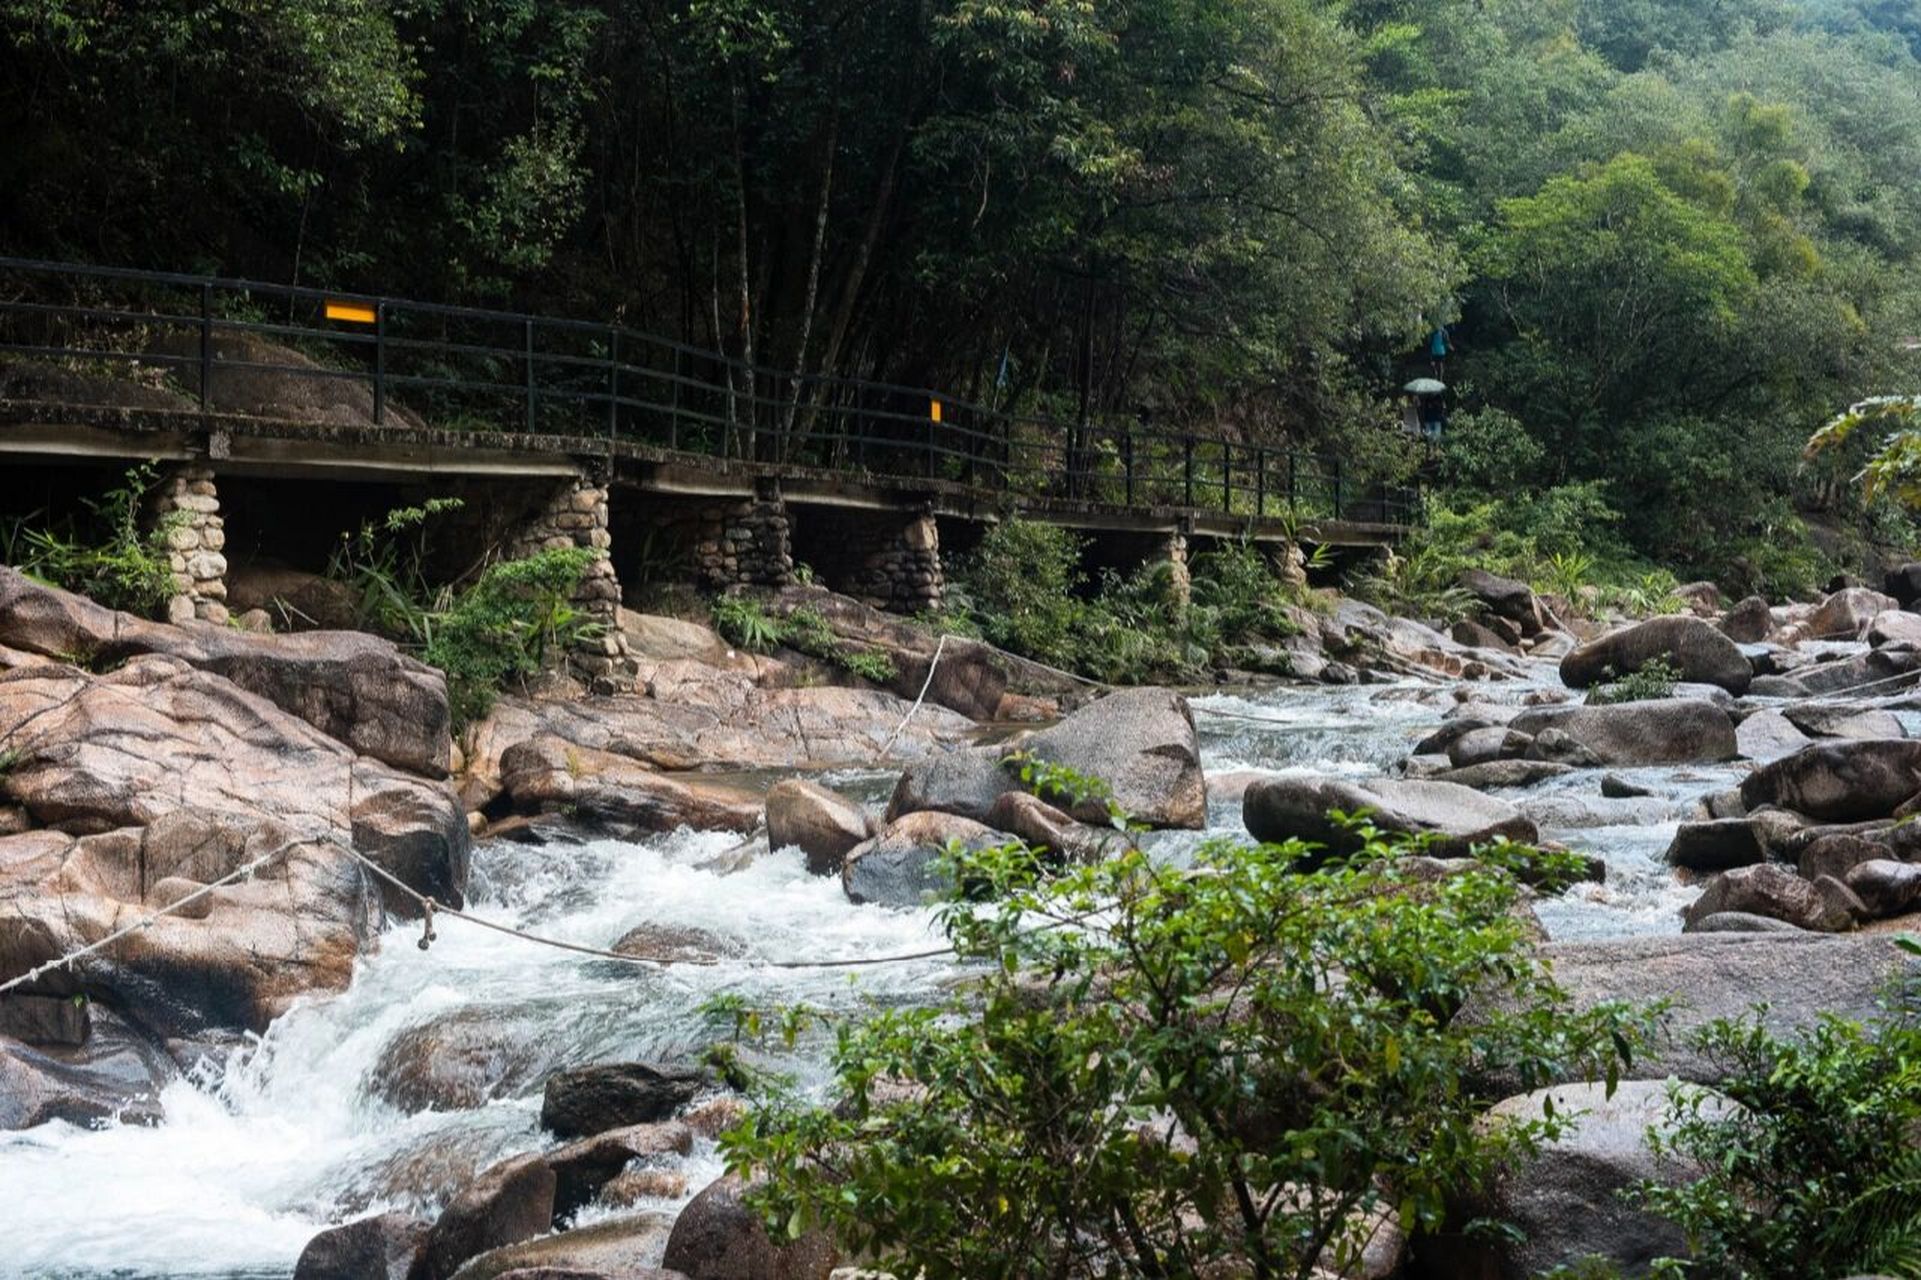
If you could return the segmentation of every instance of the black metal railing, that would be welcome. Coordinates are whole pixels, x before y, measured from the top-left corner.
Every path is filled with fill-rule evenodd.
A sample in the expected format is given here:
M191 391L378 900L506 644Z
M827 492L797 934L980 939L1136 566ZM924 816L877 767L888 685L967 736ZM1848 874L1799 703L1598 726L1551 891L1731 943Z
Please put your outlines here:
M0 354L47 365L49 395L110 395L151 408L166 401L200 411L346 425L466 428L634 442L690 455L929 481L1038 505L1075 503L1182 509L1193 513L1406 525L1419 516L1417 490L1355 482L1336 457L1130 423L1078 422L1001 411L923 388L773 370L623 326L199 276L0 258ZM119 391L62 377L100 371L115 373ZM30 367L9 379L16 388L33 384Z

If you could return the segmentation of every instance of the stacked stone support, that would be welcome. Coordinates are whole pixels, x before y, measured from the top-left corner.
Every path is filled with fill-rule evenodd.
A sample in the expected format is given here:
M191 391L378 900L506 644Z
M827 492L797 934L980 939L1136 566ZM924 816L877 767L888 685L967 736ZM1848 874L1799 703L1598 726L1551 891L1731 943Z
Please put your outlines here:
M177 624L196 620L221 624L228 622L224 523L212 468L192 463L167 470L152 494L150 515L156 529L163 530L175 590L167 605L168 620Z
M548 550L582 547L595 553L574 596L574 602L602 628L600 636L583 642L582 648L571 657L572 665L590 678L618 683L633 676L635 668L618 622L622 591L610 556L611 538L608 528L609 494L606 488L583 478L558 484L546 505L533 517L509 551L515 559Z
M908 614L940 606L944 595L944 573L940 557L938 524L933 516L923 514L906 520L895 539L866 556L853 580L848 585L849 593L874 606Z
M1164 542L1151 559L1150 563L1165 563L1169 569L1169 592L1175 604L1183 609L1191 602L1191 576L1188 560L1188 538L1184 532L1178 530L1167 535Z
M753 499L720 505L699 520L692 552L698 572L706 584L720 590L734 585L785 586L795 581L790 519L779 494L763 494Z

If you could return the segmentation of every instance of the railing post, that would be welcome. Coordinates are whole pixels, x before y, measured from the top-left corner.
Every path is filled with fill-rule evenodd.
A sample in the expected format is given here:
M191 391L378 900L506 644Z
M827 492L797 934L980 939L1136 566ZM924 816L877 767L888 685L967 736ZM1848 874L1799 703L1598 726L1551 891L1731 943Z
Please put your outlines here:
M610 326L608 352L608 432L610 439L617 437L618 433L619 381L619 329Z
M1256 519L1264 518L1266 490L1266 449L1257 448L1255 454L1256 478Z
M1183 443L1184 506L1190 509L1194 507L1194 438L1190 435L1184 435Z
M669 435L668 444L669 449L678 450L678 416L682 375L681 363L682 352L679 346L674 346L673 351L673 358L671 384Z
M935 477L937 470L935 448L935 421L930 412L926 422L924 442L926 458L925 467L926 477L931 480Z
M375 303L375 337L373 393L373 420L376 425L384 425L386 394L386 302L383 298Z
M535 322L531 316L524 320L525 402L526 430L530 435L537 430L537 393L534 360L535 338Z
M212 362L212 284L202 283L200 291L199 376L199 406L204 415L210 404L210 385Z
M1333 510L1332 517L1336 520L1342 519L1343 501L1343 487L1342 462L1340 457L1336 456L1332 461L1333 469Z
M1122 435L1125 503L1130 507L1134 506L1136 487L1135 483L1134 448L1134 437L1131 429L1126 429Z
M1297 468L1298 456L1296 452L1290 449L1287 456L1287 506L1291 512L1297 509L1298 504L1297 483Z
M1222 473L1223 511L1230 516L1233 512L1232 497L1232 446L1230 442L1222 440Z

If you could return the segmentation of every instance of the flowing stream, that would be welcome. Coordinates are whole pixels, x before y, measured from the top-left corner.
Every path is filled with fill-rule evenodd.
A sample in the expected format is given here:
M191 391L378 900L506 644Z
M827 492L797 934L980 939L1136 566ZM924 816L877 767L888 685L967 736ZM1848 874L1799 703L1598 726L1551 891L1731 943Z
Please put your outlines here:
M178 1080L163 1093L164 1124L81 1129L61 1122L0 1136L0 1277L286 1277L305 1242L324 1225L385 1207L431 1214L437 1191L497 1159L541 1146L539 1081L553 1068L609 1059L683 1060L716 1034L697 1010L714 993L739 993L758 1003L885 1004L923 999L951 974L948 962L927 961L854 970L783 971L755 968L755 961L895 955L937 942L931 913L850 906L835 879L809 877L794 850L763 856L724 874L732 836L682 833L633 844L608 840L537 847L497 843L476 851L475 903L492 920L603 948L637 925L672 925L720 936L731 954L718 964L649 971L555 951L444 919L431 950L418 948L419 925L395 927L343 995L297 1006L216 1075ZM1368 686L1205 695L1195 702L1210 777L1249 769L1379 774L1397 764L1453 703L1450 689ZM1678 930L1677 910L1693 896L1660 861L1684 800L1731 784L1730 768L1616 771L1658 793L1653 800L1598 806L1598 771L1580 771L1533 789L1573 826L1544 822L1545 834L1606 858L1608 880L1539 907L1554 937L1587 938ZM410 1113L387 1100L408 1032L430 1025L475 1028L496 1038L522 1084L500 1101ZM691 1195L721 1171L712 1143L703 1140L678 1168ZM827 780L869 798L885 795L887 775L844 773ZM1238 798L1214 802L1212 829L1240 833ZM784 1064L807 1081L823 1071L817 1047Z

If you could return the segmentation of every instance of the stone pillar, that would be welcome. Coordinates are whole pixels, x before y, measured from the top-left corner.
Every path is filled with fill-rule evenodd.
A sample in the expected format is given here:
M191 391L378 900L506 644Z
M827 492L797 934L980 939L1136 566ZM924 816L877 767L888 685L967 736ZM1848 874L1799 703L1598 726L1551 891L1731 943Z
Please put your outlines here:
M1150 563L1156 564L1165 563L1168 567L1168 585L1172 603L1179 609L1185 609L1191 601L1191 576L1188 564L1188 539L1184 531L1177 530L1168 534L1165 540L1150 558Z
M196 620L224 624L228 622L224 525L212 468L199 464L185 464L165 471L152 496L151 515L156 527L164 529L175 590L166 607L169 621L178 624Z
M602 635L586 641L570 659L571 665L589 677L617 683L632 676L635 669L618 619L622 592L609 552L609 490L582 477L559 484L544 507L538 512L508 550L511 558L521 558L544 551L580 547L591 549L595 553L574 596L574 603L602 627Z
M1296 592L1304 592L1309 585L1306 568L1307 558L1301 546L1293 541L1283 541L1275 556L1277 577L1284 586Z
M940 557L938 525L933 515L923 514L910 518L892 538L864 558L854 581L850 585L850 593L877 607L908 614L939 607L944 597L944 573Z
M778 491L763 492L751 500L723 504L701 521L693 552L698 571L707 586L719 590L736 585L787 586L794 582L790 519Z

